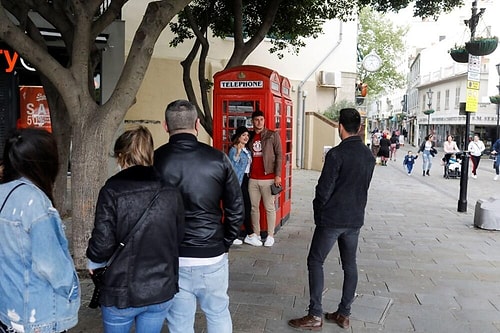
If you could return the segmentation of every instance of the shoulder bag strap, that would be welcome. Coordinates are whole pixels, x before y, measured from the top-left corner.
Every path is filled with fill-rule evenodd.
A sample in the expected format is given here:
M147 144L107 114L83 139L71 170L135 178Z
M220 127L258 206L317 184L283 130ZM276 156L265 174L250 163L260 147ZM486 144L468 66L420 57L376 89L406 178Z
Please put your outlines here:
M125 240L121 241L116 249L113 254L107 262L106 266L109 267L119 254L121 251L126 245L132 236L144 225L143 221L145 218L148 212L159 195L161 190L161 186L153 197L137 222L132 229L127 235L124 239Z
M21 183L12 188L8 194L7 195L1 207L0 208L0 212L2 211L8 199L14 190L23 185L25 184L23 183Z

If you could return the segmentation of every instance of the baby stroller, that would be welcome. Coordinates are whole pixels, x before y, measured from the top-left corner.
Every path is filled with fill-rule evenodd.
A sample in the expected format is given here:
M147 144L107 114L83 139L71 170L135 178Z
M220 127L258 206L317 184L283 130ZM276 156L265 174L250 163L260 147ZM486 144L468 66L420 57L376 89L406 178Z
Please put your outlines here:
M461 174L461 157L462 157L461 153L446 153L443 158L444 166L444 173L443 177L447 179L454 178L452 179L460 178ZM451 159L451 158L454 154L456 156L456 160Z

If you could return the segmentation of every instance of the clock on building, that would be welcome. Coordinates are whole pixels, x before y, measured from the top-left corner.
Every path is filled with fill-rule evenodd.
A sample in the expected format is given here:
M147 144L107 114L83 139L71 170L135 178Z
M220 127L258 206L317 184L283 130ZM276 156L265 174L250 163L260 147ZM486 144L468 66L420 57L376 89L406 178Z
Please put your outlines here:
M370 72L374 72L380 69L382 62L381 58L374 52L373 51L367 55L363 58L362 65L364 69Z

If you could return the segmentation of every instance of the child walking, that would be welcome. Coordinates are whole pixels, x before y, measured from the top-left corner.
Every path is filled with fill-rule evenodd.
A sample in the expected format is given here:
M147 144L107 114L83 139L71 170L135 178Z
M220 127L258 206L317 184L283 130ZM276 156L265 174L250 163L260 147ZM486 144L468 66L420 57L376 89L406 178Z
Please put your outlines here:
M412 175L411 174L415 161L418 157L418 155L416 156L412 155L412 151L408 151L408 152L404 159L403 164L406 167L408 175Z

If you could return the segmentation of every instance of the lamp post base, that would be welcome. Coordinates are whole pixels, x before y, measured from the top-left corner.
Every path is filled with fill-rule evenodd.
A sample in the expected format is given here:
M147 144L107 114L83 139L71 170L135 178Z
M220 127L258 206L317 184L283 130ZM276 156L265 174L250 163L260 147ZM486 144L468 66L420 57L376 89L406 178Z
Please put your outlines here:
M460 212L467 212L467 200L459 200L458 202L457 211Z

